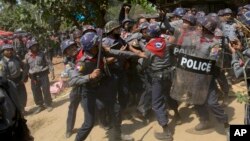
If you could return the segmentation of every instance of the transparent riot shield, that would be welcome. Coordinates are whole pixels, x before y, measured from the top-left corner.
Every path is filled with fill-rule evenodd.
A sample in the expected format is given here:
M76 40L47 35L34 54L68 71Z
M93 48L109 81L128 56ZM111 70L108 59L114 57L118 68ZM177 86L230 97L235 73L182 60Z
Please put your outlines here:
M177 33L175 37L176 38L175 42L177 49L175 49L175 54L177 59L176 68L173 80L173 84L171 90L171 94L170 94L172 98L178 101L185 102L191 104L200 105L205 103L209 91L211 80L212 82L216 69L216 60L212 54L212 48L215 44L210 37L205 38L203 39L200 33L196 32L193 29L189 31L184 31L187 33Z

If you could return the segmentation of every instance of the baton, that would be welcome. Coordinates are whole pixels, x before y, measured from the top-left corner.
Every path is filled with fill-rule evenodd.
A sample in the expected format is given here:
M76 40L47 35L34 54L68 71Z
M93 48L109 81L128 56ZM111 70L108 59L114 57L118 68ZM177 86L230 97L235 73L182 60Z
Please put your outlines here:
M101 31L101 36L98 49L98 56L97 65L97 69L101 68L100 67L101 54L102 46L102 38L103 34Z

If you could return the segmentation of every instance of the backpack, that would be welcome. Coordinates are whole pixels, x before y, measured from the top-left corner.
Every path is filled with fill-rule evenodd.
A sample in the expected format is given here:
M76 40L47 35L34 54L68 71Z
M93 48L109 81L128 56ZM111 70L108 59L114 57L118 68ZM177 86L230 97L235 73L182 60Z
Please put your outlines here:
M32 136L30 136L30 132L26 124L26 120L23 117L20 111L20 107L18 101L15 97L17 95L15 91L16 91L15 85L12 81L4 80L1 76L0 79L0 138L2 139L6 139L9 141L17 141L15 140L22 141L32 141L34 140Z

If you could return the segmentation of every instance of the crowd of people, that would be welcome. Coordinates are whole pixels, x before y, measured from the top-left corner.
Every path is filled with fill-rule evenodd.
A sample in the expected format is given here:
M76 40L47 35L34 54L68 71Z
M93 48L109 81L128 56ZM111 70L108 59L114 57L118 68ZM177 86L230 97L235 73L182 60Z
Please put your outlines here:
M75 141L83 141L88 137L96 121L106 130L109 141L131 141L135 139L131 136L123 134L121 130L123 116L128 116L128 107L136 107L137 116L148 124L153 111L159 124L162 128L162 133L155 132L155 139L173 141L173 136L168 125L169 119L167 109L175 111L173 118L177 125L182 123L182 119L177 108L181 102L186 102L188 107L193 104L199 118L200 123L193 128L197 131L202 131L211 127L209 123L209 109L225 128L225 134L229 137L229 125L228 116L225 112L223 106L227 106L227 100L234 81L245 78L249 96L248 63L250 53L248 40L250 23L250 5L241 6L237 12L227 8L220 10L216 13L206 13L202 11L198 11L194 8L177 8L173 11L167 13L159 8L159 14L142 14L135 20L129 18L130 5L124 4L118 20L112 20L107 22L103 29L88 25L76 28L72 32L50 35L42 51L37 40L29 34L22 36L17 36L12 43L5 42L1 47L0 76L14 85L19 93L17 99L21 115L25 115L25 108L27 100L27 94L25 84L30 77L33 96L37 109L33 114L37 114L46 108L48 112L53 111L53 105L49 87L49 73L52 80L55 78L52 60L54 56L63 56L65 69L68 78L68 82L72 89L70 93L70 101L66 123L66 137L68 138L72 135L76 117L77 107L81 104L84 114L84 121L76 136ZM246 102L245 124L250 124L250 106ZM224 101L221 105L219 102L219 98L222 93Z

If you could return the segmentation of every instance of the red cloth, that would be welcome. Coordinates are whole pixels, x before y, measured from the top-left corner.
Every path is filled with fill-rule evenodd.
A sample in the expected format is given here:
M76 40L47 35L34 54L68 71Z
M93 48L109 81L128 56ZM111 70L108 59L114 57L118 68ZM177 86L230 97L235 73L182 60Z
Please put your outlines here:
M76 61L76 63L81 59L84 54L84 52L82 48L78 53L75 59Z
M81 57L82 58L84 54L84 52L82 48L78 53L76 57L76 64L79 60L80 62ZM89 60L91 62L96 62L97 64L97 58L86 58L86 60ZM100 65L100 69L103 69L104 67L104 63L102 59L101 58Z
M154 54L159 57L162 58L164 57L166 46L166 40L164 38L160 37L159 38L155 38L150 41L146 46L147 49Z

